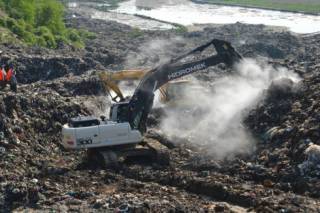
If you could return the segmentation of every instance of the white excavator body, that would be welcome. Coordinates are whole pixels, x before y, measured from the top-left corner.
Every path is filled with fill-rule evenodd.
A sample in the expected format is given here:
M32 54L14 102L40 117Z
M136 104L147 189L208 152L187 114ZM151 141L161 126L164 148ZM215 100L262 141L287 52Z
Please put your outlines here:
M139 143L143 140L141 133L137 130L132 130L128 122L124 122L120 123L112 121L106 120L101 120L97 118L91 117L77 117L79 118L72 119L69 123L64 125L62 131L63 138L62 139L62 144L65 148L70 149L78 149L93 148L113 146L123 145L130 144L135 144Z

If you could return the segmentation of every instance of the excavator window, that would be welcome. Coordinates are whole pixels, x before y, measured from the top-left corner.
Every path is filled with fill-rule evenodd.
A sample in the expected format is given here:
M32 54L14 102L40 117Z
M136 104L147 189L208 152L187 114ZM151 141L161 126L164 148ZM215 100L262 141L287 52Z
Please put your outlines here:
M83 127L95 126L100 125L100 121L99 120L95 118L87 117L83 118L84 117L80 118L75 118L70 120L69 125L69 126L74 128Z
M128 121L128 106L127 104L125 105L119 105L117 114L118 118L117 116L119 122L123 122Z

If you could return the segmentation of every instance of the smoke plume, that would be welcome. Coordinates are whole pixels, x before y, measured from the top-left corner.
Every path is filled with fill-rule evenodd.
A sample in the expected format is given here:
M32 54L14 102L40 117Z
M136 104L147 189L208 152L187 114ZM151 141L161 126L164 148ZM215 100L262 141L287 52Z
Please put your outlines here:
M222 77L213 82L206 82L193 79L193 84L183 90L183 99L180 104L176 109L171 109L166 111L167 117L161 122L161 130L170 137L177 137L187 139L193 143L207 145L209 149L210 154L219 159L225 158L226 156L231 157L235 154L247 153L254 149L254 140L241 122L247 114L263 96L263 91L268 88L272 81L281 78L289 78L294 81L298 81L298 77L293 73L283 68L276 69L268 65L260 65L255 61L251 59L245 59L238 65L234 74Z
M171 37L167 39L153 39L149 41L144 43L138 50L129 52L128 56L126 57L126 61L125 65L128 69L146 67L152 68L158 65L166 62L177 54L177 51L181 51L181 49L185 44L184 40L180 37Z
M208 69L213 75L215 79L211 81L205 80L198 80L193 77L191 85L182 86L181 94L176 98L182 97L175 107L170 109L166 108L166 116L161 122L160 128L163 133L172 138L181 138L195 144L205 145L209 147L208 151L216 158L221 159L234 156L235 154L248 153L253 150L255 146L255 142L250 133L243 124L244 119L250 110L254 108L258 101L264 98L264 92L273 81L282 78L289 78L294 81L298 81L298 76L284 68L275 68L269 65L258 62L252 59L244 59L236 68L236 72L226 75L221 75L221 73L213 73L220 69L212 68ZM129 68L148 67L152 67L165 62L177 55L177 51L182 52L189 48L185 45L189 42L185 42L181 37L175 37L166 39L155 39L148 42L143 45L136 51L128 54L126 66ZM158 99L159 93L156 93L154 107L158 107L162 105ZM126 91L134 91L130 84Z

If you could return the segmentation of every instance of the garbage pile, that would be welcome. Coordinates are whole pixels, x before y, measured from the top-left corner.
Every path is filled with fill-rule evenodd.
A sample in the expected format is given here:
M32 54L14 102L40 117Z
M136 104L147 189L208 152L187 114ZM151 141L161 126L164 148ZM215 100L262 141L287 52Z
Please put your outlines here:
M265 166L274 169L278 176L278 181L283 181L290 184L290 189L296 192L308 194L315 197L319 197L319 186L318 181L319 175L318 160L319 156L318 149L320 144L319 139L320 134L319 129L319 123L320 119L319 114L320 107L319 102L320 98L319 93L320 86L319 77L319 68L317 68L319 62L319 58L312 55L319 55L319 48L312 48L314 53L310 54L310 48L303 57L306 62L300 62L301 55L296 58L295 65L289 64L287 66L294 70L304 70L304 73L301 75L303 79L296 85L286 84L286 88L274 89L271 84L267 98L260 103L254 111L252 111L246 120L246 123L255 134L262 141L258 145L257 158ZM315 38L308 38L308 43L320 43L319 39Z
M26 61L26 68L17 69L21 83L16 94L7 90L0 91L0 212L21 211L51 211L102 212L106 211L125 212L157 212L161 211L182 212L243 212L247 211L276 212L319 212L320 182L319 138L320 82L320 42L319 35L307 38L282 31L277 31L261 26L237 24L222 26L208 26L202 31L179 34L187 41L185 46L177 45L177 53L211 39L212 35L232 41L242 54L249 50L253 56L257 55L270 57L270 63L284 66L298 73L302 79L298 84L285 80L275 82L265 91L266 95L249 114L244 123L257 140L256 147L253 153L237 155L227 160L217 160L207 151L208 147L190 143L187 138L169 138L163 134L157 125L161 119L161 110L151 115L150 128L154 128L146 136L145 140L157 140L167 147L171 159L170 166L163 166L143 159L126 161L119 170L107 169L88 161L84 151L67 151L61 145L61 128L71 117L93 114L98 115L105 114L110 102L102 90L99 82L93 78L89 71L103 68L125 66L126 56L130 51L139 51L138 45L151 38L167 39L178 34L175 32L153 32L143 31L141 37L130 38L131 28L120 24L82 18L74 19L74 24L98 33L96 40L89 41L86 49L73 52L69 49L56 50L64 59L54 56L55 51L42 50L25 50L20 46L22 56L31 51L30 59L22 59L16 63L20 66ZM43 52L50 58L36 56L35 51ZM24 75L30 70L30 79L23 81ZM234 37L233 32L238 32L239 38ZM68 60L65 55L71 52L71 56ZM7 57L16 53L8 51ZM207 76L201 80L210 81ZM109 55L113 59L108 61ZM145 61L140 64L149 64ZM99 56L100 49L103 54Z

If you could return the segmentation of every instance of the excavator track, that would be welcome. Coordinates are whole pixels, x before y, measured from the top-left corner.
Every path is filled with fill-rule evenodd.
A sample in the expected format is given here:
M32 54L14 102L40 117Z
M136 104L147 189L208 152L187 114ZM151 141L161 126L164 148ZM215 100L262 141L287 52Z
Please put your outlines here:
M102 149L88 149L87 153L88 157L87 159L91 162L98 164L101 168L109 168L118 169L127 161L134 158L145 159L147 163L151 161L152 163L157 164L161 166L168 166L170 163L170 158L168 148L160 143L160 142L156 140L151 138L147 138L142 142L138 144L134 145L115 146Z
M95 148L96 149L88 149L87 152L87 159L88 163L93 164L96 166L98 165L103 168L118 168L119 164L118 157L116 153L111 149L103 149L103 150Z
M147 138L145 143L145 147L146 146L154 153L154 157L153 158L159 165L166 166L170 164L170 156L168 151L168 147L165 146L157 140L151 138Z
M103 167L108 168L118 168L119 166L118 156L117 156L116 152L112 151L113 150L110 150L106 151L100 151L99 154L102 161L102 163Z

